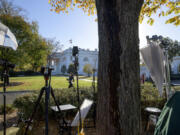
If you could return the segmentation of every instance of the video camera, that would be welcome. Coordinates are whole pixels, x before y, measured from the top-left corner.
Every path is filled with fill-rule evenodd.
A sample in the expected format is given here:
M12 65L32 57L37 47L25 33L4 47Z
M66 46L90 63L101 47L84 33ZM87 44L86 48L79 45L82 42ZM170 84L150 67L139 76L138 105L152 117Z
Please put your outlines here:
M42 66L41 69L41 71L40 71L44 76L47 81L49 78L49 76L51 76L52 69L53 70L55 69L47 66L46 67Z
M41 72L43 75L50 74L51 74L52 70L53 70L55 69L47 66L46 67L42 66L41 68Z

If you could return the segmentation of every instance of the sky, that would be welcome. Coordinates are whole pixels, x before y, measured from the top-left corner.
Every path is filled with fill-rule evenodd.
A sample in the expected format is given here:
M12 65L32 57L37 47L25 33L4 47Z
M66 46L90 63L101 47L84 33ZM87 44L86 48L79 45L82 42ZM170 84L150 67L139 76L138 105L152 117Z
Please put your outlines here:
M62 13L57 14L57 13L50 11L51 7L51 6L48 2L48 0L13 0L13 3L18 6L26 10L25 14L28 19L28 21L34 21L38 22L39 27L39 31L42 36L48 38L54 38L62 44L64 45L64 49L71 47L74 45L78 46L81 48L93 50L98 47L98 31L97 22L94 20L98 17L96 15L92 16L89 16L86 14L80 9L76 9L68 14ZM141 25L140 23L139 28L140 48L141 48L146 45L146 36L149 35L149 36L156 35L161 35L165 37L170 37L171 39L180 41L180 26L177 27L171 24L165 24L165 20L168 18L163 18L155 17L155 22L153 26L148 25L145 20ZM71 45L69 42L71 38L73 42Z

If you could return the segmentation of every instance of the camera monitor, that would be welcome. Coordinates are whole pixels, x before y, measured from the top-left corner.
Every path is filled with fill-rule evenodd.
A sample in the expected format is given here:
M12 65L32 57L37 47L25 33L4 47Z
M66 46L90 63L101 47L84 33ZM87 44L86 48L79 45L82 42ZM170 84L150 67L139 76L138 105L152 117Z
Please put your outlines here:
M13 33L12 33L8 27L1 23L0 24L0 47L5 47L10 48L14 50L16 50L18 46L16 39Z

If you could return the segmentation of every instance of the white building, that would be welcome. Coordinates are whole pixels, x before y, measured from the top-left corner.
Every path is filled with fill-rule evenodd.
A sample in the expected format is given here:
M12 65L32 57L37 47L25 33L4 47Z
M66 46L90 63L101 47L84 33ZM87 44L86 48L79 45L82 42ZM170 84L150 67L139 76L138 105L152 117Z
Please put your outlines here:
M146 66L140 66L140 76L144 75L146 77L144 78L149 78L150 77L150 73Z
M82 75L86 75L85 74L83 71L83 69L86 64L90 64L92 68L93 68L97 69L98 63L98 51L96 48L94 51L87 49L86 50L84 49L79 48L79 52L78 56L79 64L78 73ZM62 66L65 65L67 70L70 64L72 64L74 59L72 55L72 48L70 48L65 50L61 53L57 53L54 57L52 63L52 67L53 65L54 69L52 73L55 74L62 74L61 71Z
M174 57L172 62L171 65L171 69L173 74L180 74L180 56L175 56L177 57Z
M86 49L83 49L79 48L79 57L78 55L79 63L79 68L78 73L82 75L86 75L85 74L83 71L83 69L86 64L90 64L92 67L97 69L98 67L98 51L96 48L94 51ZM54 67L53 73L54 75L58 74L62 74L61 71L62 66L65 65L67 70L68 68L68 66L73 63L72 50L72 48L68 48L70 49L67 49L61 53L57 53L54 57L52 62L52 66ZM174 56L172 63L171 62L172 73L175 74L179 74L180 72L180 56L176 56L175 58ZM145 67L147 66L141 66L140 69L140 76L145 75L145 77L150 77L150 75L149 70Z
M171 63L171 73L174 74L180 74L180 56L175 56L177 57L174 57ZM150 75L149 71L146 66L141 66L140 69L140 73L141 77L144 73L145 77L148 77L149 79Z

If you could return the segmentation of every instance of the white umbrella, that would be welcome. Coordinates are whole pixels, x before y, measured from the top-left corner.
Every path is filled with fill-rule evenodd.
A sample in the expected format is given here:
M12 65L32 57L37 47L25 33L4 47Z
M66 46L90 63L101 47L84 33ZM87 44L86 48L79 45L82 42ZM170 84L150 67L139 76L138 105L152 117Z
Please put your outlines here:
M12 33L8 27L1 23L0 24L0 46L5 47L11 48L15 50L17 49L18 45L15 37L13 33Z

